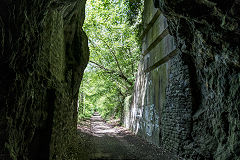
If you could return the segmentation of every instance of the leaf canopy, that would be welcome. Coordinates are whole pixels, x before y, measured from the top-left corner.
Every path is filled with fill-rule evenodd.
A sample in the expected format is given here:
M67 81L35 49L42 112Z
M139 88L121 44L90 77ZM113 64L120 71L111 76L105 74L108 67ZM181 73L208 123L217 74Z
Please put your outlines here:
M89 39L90 61L85 71L83 80L80 88L79 101L79 117L83 117L90 116L95 109L102 114L105 118L110 116L121 117L124 98L132 93L135 76L140 55L140 49L138 41L138 29L137 25L133 25L129 17L129 0L88 0L86 7L86 17L84 25L84 30L87 34ZM138 18L135 23L141 24L141 18ZM139 15L136 15L140 17L141 13L141 7L140 7Z

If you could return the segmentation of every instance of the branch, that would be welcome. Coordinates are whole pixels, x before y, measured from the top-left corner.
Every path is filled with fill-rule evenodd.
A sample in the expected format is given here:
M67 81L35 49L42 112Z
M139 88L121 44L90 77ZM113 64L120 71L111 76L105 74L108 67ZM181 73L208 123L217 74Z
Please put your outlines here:
M91 61L88 61L93 64L99 68L112 73L117 72L109 69L108 69L101 65L95 62Z
M118 60L116 56L115 50L114 52L109 45L108 45L106 41L98 37L98 39L99 39L105 43L105 44L108 48L110 52L113 56L116 62L120 72L121 72L122 76L123 74L123 73Z
M108 71L105 73L111 74L115 73L117 76L121 78L130 85L132 86L134 84L128 80L127 77L120 73L114 70L109 70L111 69L106 68L102 65L92 61L88 61L93 64L97 67L106 71Z

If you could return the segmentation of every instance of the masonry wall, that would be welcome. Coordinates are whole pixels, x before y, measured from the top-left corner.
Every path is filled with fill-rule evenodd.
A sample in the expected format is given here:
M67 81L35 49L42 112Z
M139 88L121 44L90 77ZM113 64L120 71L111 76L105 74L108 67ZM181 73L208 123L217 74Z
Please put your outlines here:
M142 58L139 66L135 85L135 89L130 108L130 114L124 119L129 119L129 123L125 122L126 126L132 129L135 133L156 145L160 145L175 152L179 150L179 145L181 144L181 140L187 137L190 128L191 114L191 93L189 84L189 78L188 65L184 64L181 52L176 49L175 43L173 37L169 34L167 20L163 15L160 10L154 7L153 1L145 1L143 20L144 27L142 35ZM186 116L183 120L182 116Z
M164 148L172 152L177 153L181 150L185 142L190 138L190 134L192 126L192 97L191 78L189 72L189 64L184 61L182 53L180 53L170 60L170 70L168 80L168 84L166 88L166 92L165 103L162 112L160 127L161 127L160 138L161 142L160 143Z

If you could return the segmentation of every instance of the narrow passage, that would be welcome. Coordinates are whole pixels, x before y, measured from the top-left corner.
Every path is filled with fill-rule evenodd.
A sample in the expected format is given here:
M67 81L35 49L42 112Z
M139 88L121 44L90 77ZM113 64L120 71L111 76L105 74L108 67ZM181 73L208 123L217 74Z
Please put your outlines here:
M105 122L98 113L95 113L89 121L85 121L78 125L78 135L81 142L80 146L81 150L78 154L79 159L149 159L164 160L177 159L172 157L166 153L161 149L149 143L134 135L129 131L125 128L108 123Z

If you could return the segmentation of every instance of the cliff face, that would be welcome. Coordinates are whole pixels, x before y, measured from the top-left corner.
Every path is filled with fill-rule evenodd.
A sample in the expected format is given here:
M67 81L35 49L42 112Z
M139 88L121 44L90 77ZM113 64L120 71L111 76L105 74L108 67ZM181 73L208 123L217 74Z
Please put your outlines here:
M6 1L4 0L0 2L0 52L0 71L1 75L0 84L0 112L0 126L1 130L0 135L0 159L8 158L15 159L62 159L66 148L74 135L77 118L76 112L78 91L83 72L86 66L89 55L86 36L82 29L85 12L85 0L81 1L34 0Z
M183 61L188 62L190 77L195 77L192 81L191 85L192 95L192 123L189 131L190 133L187 139L182 140L179 149L179 154L184 156L193 158L200 157L219 159L235 159L240 156L239 148L240 134L239 130L240 116L239 117L240 109L240 60L239 48L240 40L240 17L239 10L240 4L238 0L224 1L189 1L185 0L181 1L175 1L165 0L163 1L155 1L155 6L159 8L168 19L169 30L175 38L177 47L182 51Z

